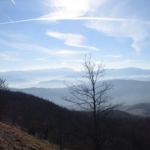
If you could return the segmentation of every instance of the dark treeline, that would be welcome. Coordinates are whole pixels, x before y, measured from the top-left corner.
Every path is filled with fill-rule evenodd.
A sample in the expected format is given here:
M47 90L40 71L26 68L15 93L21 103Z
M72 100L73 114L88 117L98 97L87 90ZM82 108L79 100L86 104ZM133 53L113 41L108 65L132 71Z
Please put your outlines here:
M89 138L92 132L92 127L90 113L86 112L72 111L61 107L51 102L25 93L17 92L5 91L5 99L1 99L1 107L0 118L2 122L5 119L9 120L13 124L17 124L22 127L22 129L26 131L30 134L38 136L39 138L47 140L55 144L59 145L61 150L65 148L83 150L94 150L93 141ZM134 118L133 116L129 117L129 114L123 113L121 117L116 117L119 115L115 115L115 117L108 117L103 120L101 125L101 129L99 132L99 138L101 141L101 148L99 149L106 150L150 150L150 118Z

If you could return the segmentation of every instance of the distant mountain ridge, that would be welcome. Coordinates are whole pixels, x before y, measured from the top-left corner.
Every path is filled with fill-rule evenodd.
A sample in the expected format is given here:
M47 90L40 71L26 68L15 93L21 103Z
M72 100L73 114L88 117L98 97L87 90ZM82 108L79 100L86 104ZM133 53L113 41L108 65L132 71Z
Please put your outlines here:
M114 88L108 92L108 96L109 95L113 98L112 101L114 103L124 103L124 101L126 105L130 105L145 102L150 102L150 91L149 93L150 86L150 82L139 81L131 80L110 80L106 82L111 82L114 86ZM24 89L13 89L11 90L18 91L18 90L20 91L44 98L54 102L55 103L64 106L71 106L71 104L67 102L61 100L61 96L63 95L65 96L69 96L69 92L67 88L28 88Z
M140 75L150 76L150 70L146 69L135 68L133 67L128 67L130 68L115 69L105 69L106 74L106 78L108 75L108 77L119 76L142 76ZM73 75L69 75L65 77L71 77L69 78L73 77L77 77L81 76L82 73L80 72L77 73Z
M62 79L64 76L74 74L77 72L72 69L68 68L58 68L56 69L47 69L37 70L21 71L14 71L4 72L0 72L0 77L1 77L7 80L7 81L11 87L17 87L21 88L32 87L39 83L40 82L47 80L55 80Z
M115 69L106 69L106 75L110 76L115 75L120 75L124 76L129 75L149 75L150 77L150 70L146 69L135 68L133 67L129 67L129 68Z
M67 68L59 68L55 69L45 69L39 70L19 71L14 71L4 72L0 72L0 77L6 79L10 86L10 87L23 88L36 87L55 88L65 87L63 84L63 80L70 81L72 82L73 81L77 79L81 79L83 74L83 72L79 71L74 71L73 69ZM143 69L137 68L125 68L121 69L106 69L106 75L103 79L107 80L114 79L131 79L145 81L150 81L150 70ZM47 86L48 84L49 81L51 83L49 84L54 84L54 86ZM56 82L54 83L53 81L55 80Z

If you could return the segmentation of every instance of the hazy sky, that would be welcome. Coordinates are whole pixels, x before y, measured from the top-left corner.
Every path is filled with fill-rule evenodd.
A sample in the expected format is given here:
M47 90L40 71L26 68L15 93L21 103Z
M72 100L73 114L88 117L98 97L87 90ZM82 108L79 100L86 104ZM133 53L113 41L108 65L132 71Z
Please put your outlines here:
M67 67L80 71L81 65L80 65L86 54L92 54L92 58L97 62L103 61L107 69L108 68L116 68L135 67L147 69L150 69L150 0L123 0L125 1L117 0L1 0L0 3L0 71L19 70L26 70L50 68Z

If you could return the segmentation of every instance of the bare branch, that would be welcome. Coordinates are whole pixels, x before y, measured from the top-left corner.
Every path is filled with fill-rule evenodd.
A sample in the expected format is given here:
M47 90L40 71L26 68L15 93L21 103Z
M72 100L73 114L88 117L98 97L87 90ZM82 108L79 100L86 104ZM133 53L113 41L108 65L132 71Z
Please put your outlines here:
M101 63L97 65L96 64L91 58L91 56L88 58L85 56L84 62L82 63L84 75L83 77L84 77L83 81L80 81L79 84L73 85L75 84L70 85L66 84L68 88L71 95L71 97L62 97L63 100L70 102L78 106L83 110L88 111L91 116L93 121L91 122L93 131L89 136L95 145L95 150L99 150L102 143L103 142L99 142L99 138L100 124L103 124L106 118L108 118L110 113L114 110L121 105L111 105L109 100L113 99L108 95L107 96L107 92L113 88L113 84L104 81L98 82L105 76L105 72L103 63ZM107 130L108 126L105 129L104 134ZM105 138L105 135L101 136L101 137Z

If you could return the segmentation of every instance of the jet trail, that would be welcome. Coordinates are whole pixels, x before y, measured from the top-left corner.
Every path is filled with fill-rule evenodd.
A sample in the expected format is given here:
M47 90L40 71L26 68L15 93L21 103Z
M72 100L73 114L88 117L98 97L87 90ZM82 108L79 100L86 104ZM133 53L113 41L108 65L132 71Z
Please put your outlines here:
M124 22L132 22L137 21L133 19L129 19L117 18L106 18L92 17L84 17L70 18L57 18L52 17L48 18L41 18L27 19L25 20L13 21L13 23L10 18L8 19L12 22L5 22L0 23L0 25L3 24L18 23L23 22L38 21L55 20L53 21L58 20L98 20L109 21ZM149 24L150 26L150 22L138 22L144 24Z
M17 4L13 1L15 0L12 0L13 4L15 4L15 5Z
M10 21L12 24L13 22L8 15L7 17Z

